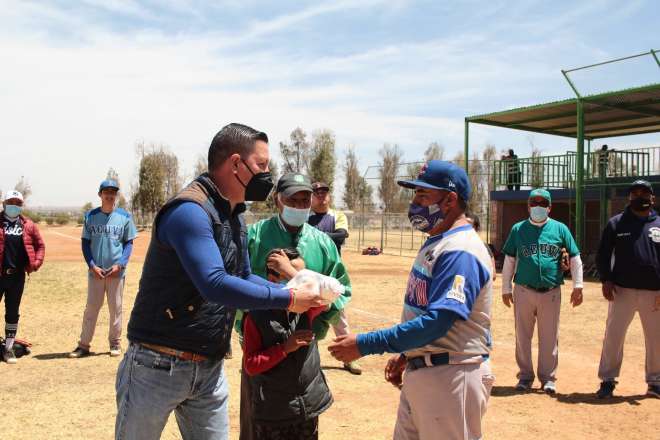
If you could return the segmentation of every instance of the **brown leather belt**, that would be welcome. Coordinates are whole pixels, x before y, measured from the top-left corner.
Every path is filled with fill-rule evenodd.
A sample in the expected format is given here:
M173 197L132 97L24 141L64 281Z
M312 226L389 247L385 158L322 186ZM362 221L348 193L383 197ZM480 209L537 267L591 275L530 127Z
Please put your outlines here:
M139 343L144 347L155 352L175 357L181 360L196 362L206 361L209 358L206 356L191 352L184 351L180 351L172 348L160 345L147 343Z

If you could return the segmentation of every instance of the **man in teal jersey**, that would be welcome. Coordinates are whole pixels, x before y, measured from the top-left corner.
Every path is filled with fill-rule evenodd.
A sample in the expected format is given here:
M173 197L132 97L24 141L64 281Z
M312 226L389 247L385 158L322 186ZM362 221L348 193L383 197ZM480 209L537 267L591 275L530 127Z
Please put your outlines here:
M568 227L560 222L549 218L551 207L551 195L546 189L535 189L530 192L528 200L529 218L514 225L504 246L505 261L502 273L502 292L504 304L508 307L514 302L516 338L516 360L519 368L517 390L522 391L529 391L535 379L531 355L531 341L534 331L535 322L538 321L538 334L539 344L537 369L542 389L549 394L555 393L556 370L558 363L558 331L561 297L561 288L564 274L561 268L562 247L566 249L570 258L569 262L573 285L571 303L574 307L582 304L582 264L577 245ZM515 284L515 290L511 285L512 277Z

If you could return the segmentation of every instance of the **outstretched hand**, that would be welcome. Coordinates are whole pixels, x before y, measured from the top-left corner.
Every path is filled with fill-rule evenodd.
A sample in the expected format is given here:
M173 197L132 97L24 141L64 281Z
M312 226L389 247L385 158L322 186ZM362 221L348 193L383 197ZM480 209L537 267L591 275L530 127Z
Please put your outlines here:
M357 336L354 334L349 334L336 337L333 343L328 346L328 349L333 357L338 360L347 363L354 361L362 357L359 351L357 343Z

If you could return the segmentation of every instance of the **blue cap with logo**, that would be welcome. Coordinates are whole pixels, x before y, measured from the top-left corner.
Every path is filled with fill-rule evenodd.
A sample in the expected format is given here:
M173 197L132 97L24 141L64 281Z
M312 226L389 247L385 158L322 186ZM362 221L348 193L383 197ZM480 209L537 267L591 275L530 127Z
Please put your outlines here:
M107 179L103 181L102 181L99 187L99 192L104 191L102 190L110 188L112 189L119 190L119 184L116 180L112 179Z
M468 201L471 194L471 185L467 174L463 168L451 162L436 160L430 160L422 168L416 180L402 180L398 181L399 185L410 189L414 189L419 187L424 188L449 191L457 193L464 201Z

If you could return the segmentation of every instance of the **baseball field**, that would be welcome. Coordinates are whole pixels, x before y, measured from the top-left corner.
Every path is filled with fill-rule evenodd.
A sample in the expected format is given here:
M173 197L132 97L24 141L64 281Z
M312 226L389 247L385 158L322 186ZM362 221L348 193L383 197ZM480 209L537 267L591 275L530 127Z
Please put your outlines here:
M102 309L92 349L94 355L81 359L69 359L66 354L76 346L86 297L86 268L80 252L80 227L41 227L47 248L46 262L40 272L29 277L23 299L19 335L34 343L32 355L19 359L17 366L0 363L0 414L2 439L109 439L113 437L116 408L114 386L116 369L121 358L109 358L107 339L107 308ZM537 390L527 394L515 393L514 327L512 311L500 302L500 279L495 282L495 302L493 321L494 348L492 362L496 380L485 421L485 439L660 439L660 399L645 398L643 337L638 319L634 320L628 333L622 374L615 398L607 401L596 400L594 395L599 383L596 376L608 304L602 297L597 283L586 282L584 305L572 310L565 293L560 328L560 362L556 396L548 396ZM395 420L399 391L383 380L383 368L387 358L375 356L361 360L363 376L354 376L340 368L340 364L329 356L325 340L321 345L322 364L335 399L334 405L320 419L321 439L390 439ZM354 298L349 307L348 314L354 331L360 332L394 324L399 316L411 258L406 257L358 255L352 248L345 251L345 259L354 288ZM125 326L131 311L150 234L144 230L137 239L128 273L123 305ZM238 412L240 349L234 338L234 358L226 362L226 371L230 381L232 438L238 438ZM161 438L166 439L181 438L172 416Z

